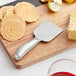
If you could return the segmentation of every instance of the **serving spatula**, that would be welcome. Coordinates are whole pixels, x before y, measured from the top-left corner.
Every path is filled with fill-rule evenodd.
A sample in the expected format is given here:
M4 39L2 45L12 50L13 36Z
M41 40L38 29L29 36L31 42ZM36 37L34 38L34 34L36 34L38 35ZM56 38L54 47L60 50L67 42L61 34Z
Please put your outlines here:
M38 43L42 41L47 42L48 42L52 40L58 35L62 32L62 29L58 27L49 21L47 20L45 21L38 26L33 33L34 33L35 38L32 40L22 45L18 48L17 49L14 56L15 59L18 60L22 59L29 51L35 47Z

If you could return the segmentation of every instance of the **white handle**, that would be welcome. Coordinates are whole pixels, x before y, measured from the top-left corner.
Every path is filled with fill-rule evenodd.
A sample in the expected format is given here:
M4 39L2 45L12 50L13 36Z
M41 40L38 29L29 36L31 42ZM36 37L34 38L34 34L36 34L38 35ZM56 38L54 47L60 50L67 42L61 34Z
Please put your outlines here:
M21 45L16 51L15 55L14 56L16 60L21 60L19 59L23 58L24 54L25 55L33 48L41 41L35 38L34 39L30 41L25 44Z

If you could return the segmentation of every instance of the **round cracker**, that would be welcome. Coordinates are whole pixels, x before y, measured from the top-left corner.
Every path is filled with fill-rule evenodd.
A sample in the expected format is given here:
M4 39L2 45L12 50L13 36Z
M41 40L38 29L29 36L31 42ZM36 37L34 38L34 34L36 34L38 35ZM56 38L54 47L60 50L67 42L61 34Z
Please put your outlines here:
M1 34L3 38L9 41L15 41L19 39L24 35L25 31L25 25L26 25L24 21L23 21L18 17L15 15L13 16L9 16L8 18L6 17L3 19L1 27Z
M0 19L2 20L7 10L14 8L14 6L5 6L1 8L0 11ZM8 14L10 15L9 11Z
M14 11L14 6L10 6L9 9L7 9L4 15L4 16L8 16L7 17L12 15L15 14Z
M19 2L21 3L17 3L14 9L14 10L17 15L23 19L23 21L31 22L36 21L39 17L39 12L36 7L32 4L27 2Z

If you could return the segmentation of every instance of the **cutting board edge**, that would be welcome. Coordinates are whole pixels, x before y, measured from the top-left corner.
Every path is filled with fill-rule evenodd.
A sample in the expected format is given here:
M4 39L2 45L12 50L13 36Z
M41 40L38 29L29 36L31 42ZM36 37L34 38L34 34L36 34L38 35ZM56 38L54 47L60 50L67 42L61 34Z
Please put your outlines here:
M36 64L45 60L47 60L47 59L57 55L61 53L64 53L66 49L66 52L70 49L74 48L76 45L74 45L74 46L69 48L65 48L55 52L45 56L36 60L23 65L19 65L15 64L16 69L22 69L32 66L34 64ZM62 50L62 51L61 52L61 50Z

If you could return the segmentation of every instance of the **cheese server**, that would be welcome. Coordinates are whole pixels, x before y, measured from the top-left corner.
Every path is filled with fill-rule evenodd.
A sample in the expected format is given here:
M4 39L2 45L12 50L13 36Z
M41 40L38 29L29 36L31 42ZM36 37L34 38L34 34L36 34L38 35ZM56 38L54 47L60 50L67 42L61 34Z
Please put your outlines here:
M15 60L19 60L23 58L29 51L35 47L38 43L42 41L47 42L51 41L52 40L58 35L62 32L62 29L58 27L49 21L47 20L45 21L38 26L34 32L33 32L35 37L34 38L34 39L22 45L18 48L17 49L14 56Z

